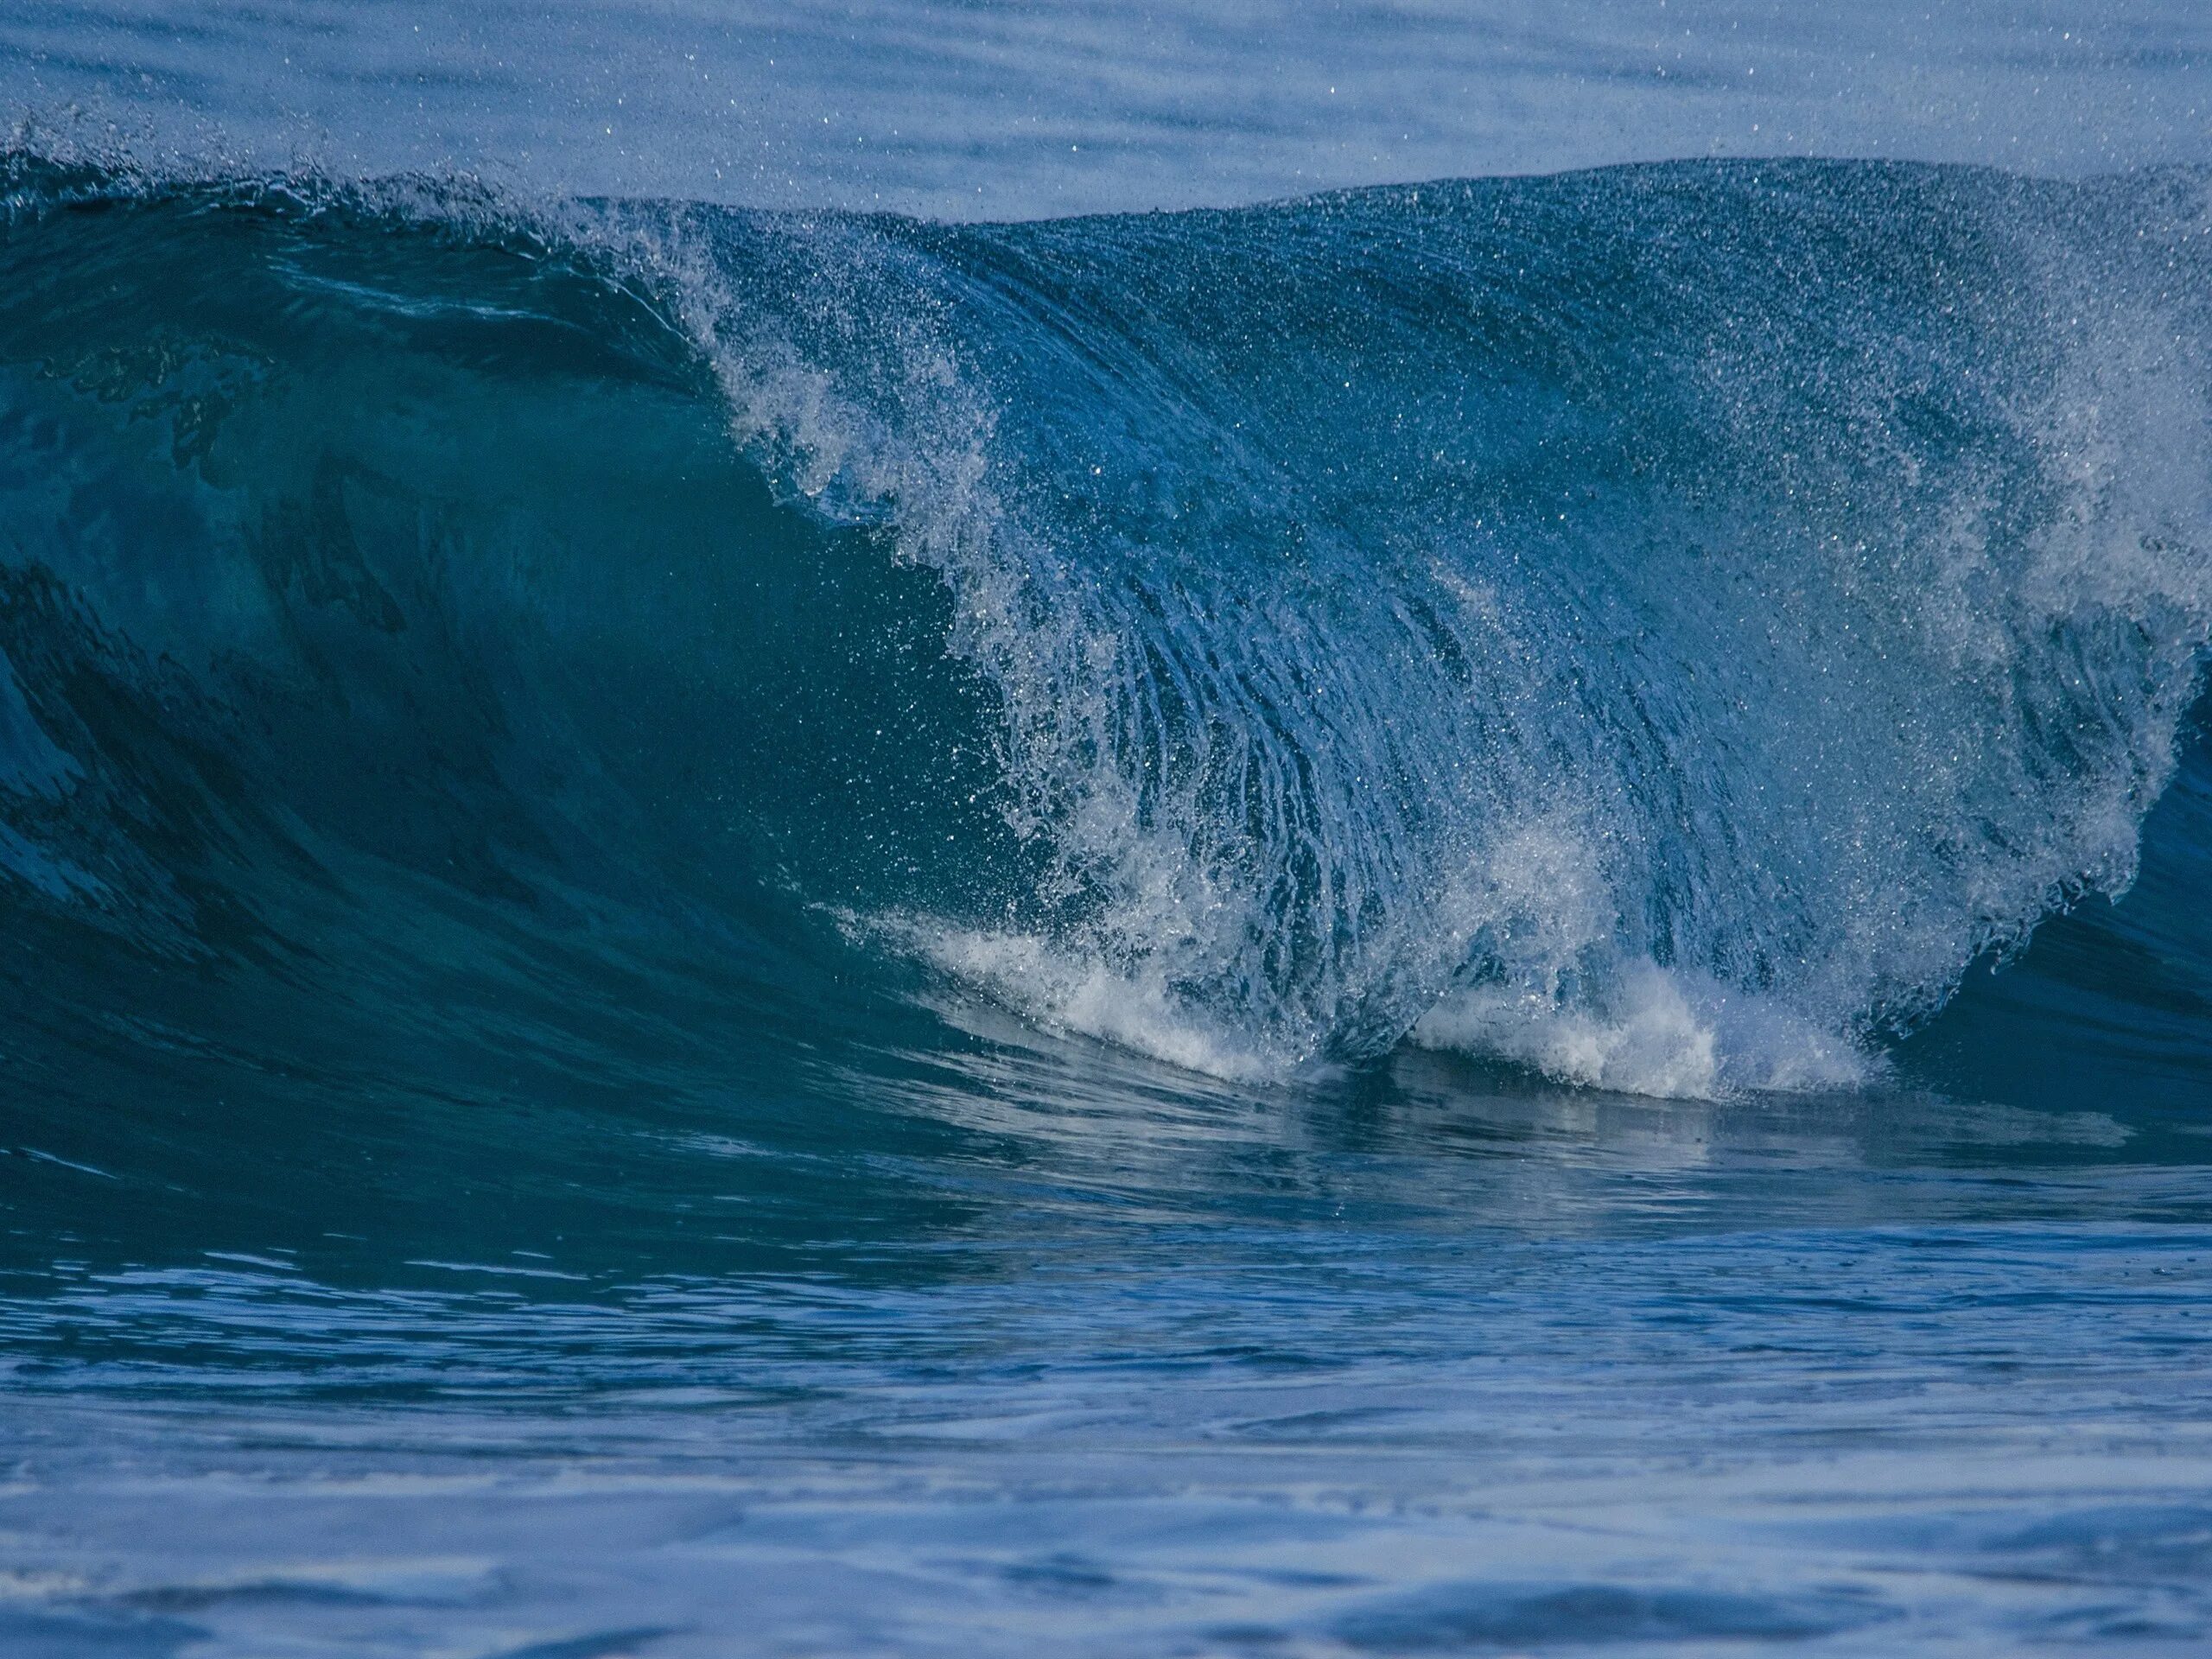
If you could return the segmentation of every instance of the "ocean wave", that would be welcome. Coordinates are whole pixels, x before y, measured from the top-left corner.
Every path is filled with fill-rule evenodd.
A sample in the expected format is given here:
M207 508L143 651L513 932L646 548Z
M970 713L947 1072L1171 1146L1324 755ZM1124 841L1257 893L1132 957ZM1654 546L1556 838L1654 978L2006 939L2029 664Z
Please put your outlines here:
M344 971L365 907L393 950L514 917L636 938L677 925L728 939L760 978L824 972L823 950L963 982L1039 1021L1242 1077L1367 1059L1405 1041L1468 1048L1585 1085L1683 1096L1849 1087L1942 1005L1972 963L2017 950L2047 915L2133 878L2141 824L2171 776L2212 626L2212 181L2183 171L2074 184L1877 163L1687 164L1367 191L1243 210L977 226L630 201L515 205L457 185L160 181L17 156L7 168L0 358L0 870L18 937L84 937L127 959Z

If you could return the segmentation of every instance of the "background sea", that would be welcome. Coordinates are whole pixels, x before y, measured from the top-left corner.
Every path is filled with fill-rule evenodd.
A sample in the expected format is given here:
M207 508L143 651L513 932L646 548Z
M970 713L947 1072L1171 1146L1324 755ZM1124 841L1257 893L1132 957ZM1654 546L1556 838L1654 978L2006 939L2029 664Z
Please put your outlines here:
M2212 1643L2212 14L2190 3L1217 5L18 0L0 30L0 1651L10 1656L677 1659L728 1655L2200 1654Z

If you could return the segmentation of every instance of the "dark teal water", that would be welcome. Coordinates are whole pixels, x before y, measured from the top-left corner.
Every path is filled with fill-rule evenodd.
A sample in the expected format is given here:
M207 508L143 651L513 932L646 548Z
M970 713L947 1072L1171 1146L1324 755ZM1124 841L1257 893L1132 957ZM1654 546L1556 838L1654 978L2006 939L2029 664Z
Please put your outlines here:
M302 178L197 181L16 154L7 163L0 309L0 1646L21 1654L1236 1653L2200 1650L2207 1639L2212 767L2196 709L2212 614L2212 183L2186 167L2082 182L1876 162L1699 162L1363 191L1249 209L979 226Z

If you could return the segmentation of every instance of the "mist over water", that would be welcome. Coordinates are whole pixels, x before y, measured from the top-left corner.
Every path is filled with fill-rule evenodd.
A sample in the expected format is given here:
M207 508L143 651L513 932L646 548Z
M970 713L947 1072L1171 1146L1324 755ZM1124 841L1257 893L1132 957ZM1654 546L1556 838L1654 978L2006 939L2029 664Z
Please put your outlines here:
M1213 9L227 7L34 6L0 28L0 1649L40 1655L956 1653L2197 1652L2207 1639L2206 1108L2212 1089L2212 762L2200 696L2212 620L2212 156L2203 22L2186 8L1957 8L1817 20L1769 7Z

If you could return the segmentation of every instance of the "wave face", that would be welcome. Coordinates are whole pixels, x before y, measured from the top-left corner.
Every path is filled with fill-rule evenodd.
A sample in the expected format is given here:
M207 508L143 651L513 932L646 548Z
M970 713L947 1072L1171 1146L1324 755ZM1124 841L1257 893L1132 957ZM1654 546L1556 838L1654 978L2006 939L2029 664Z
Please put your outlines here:
M1846 1085L2056 910L2131 883L2141 823L2174 772L2212 621L2212 180L2185 171L2075 185L1874 163L1689 164L1377 190L1237 211L967 226L618 201L531 211L454 188L162 183L17 157L9 166L0 276L0 856L10 933L91 1002L129 1016L147 964L329 976L404 1027L428 955L512 951L515 938L711 941L753 1005L948 984L1204 1071L1268 1077L1415 1044L1465 1048L1582 1084L1685 1096Z

